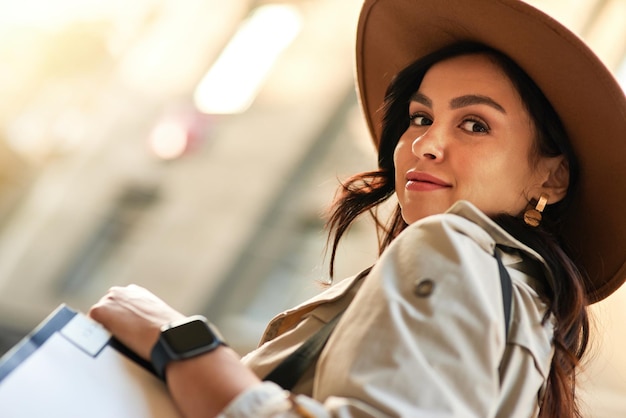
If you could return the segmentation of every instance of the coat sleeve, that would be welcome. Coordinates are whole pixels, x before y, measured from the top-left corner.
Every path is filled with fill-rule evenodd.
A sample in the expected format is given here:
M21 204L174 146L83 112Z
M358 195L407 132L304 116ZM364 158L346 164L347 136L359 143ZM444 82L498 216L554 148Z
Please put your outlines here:
M274 412L261 415L237 415L234 401L227 417L251 416L382 417L390 416L487 418L496 416L501 398L499 366L505 347L504 315L497 264L492 254L494 243L490 236L476 224L454 215L443 215L410 225L383 254L368 276L331 337L318 362L313 397L289 397L278 388L265 383L241 396L240 406L254 403L255 396L270 398L269 393L275 393ZM306 409L310 415L294 412L293 403ZM283 401L281 413L278 404L279 397ZM272 402L258 402L268 408ZM521 352L522 357L529 358L530 354ZM528 399L530 405L536 400Z

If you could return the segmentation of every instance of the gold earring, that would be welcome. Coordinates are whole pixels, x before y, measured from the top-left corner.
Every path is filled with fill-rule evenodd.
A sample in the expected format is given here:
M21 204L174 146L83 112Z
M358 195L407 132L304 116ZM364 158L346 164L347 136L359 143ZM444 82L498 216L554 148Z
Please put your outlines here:
M545 208L548 198L547 194L541 194L541 195L535 207L527 210L524 214L524 222L529 225L533 227L538 227L542 219L542 213Z

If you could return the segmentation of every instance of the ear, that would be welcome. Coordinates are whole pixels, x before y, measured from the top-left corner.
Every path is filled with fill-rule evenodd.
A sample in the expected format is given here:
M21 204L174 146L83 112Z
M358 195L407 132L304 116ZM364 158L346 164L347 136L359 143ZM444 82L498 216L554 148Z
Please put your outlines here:
M541 184L542 192L547 194L549 197L548 204L556 203L562 200L566 195L569 183L569 166L567 161L563 155L544 159L540 163L543 174L544 172L543 183Z

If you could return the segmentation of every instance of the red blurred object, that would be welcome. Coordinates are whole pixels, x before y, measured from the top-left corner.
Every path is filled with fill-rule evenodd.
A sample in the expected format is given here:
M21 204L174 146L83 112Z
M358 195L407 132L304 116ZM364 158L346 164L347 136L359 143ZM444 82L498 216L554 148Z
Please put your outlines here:
M214 117L200 112L191 107L186 107L166 112L163 116L158 119L153 128L148 139L151 152L160 159L167 160L172 160L180 158L184 155L198 150L207 140L210 134L211 129L214 125Z

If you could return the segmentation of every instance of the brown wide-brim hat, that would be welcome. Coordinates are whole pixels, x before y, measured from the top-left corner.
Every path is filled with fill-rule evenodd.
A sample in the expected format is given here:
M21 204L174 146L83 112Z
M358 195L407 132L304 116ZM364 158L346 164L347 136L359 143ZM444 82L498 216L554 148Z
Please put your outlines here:
M382 105L387 87L397 73L418 58L457 41L473 41L485 44L506 54L525 70L541 89L560 116L581 166L580 191L565 222L565 239L573 251L575 263L590 276L591 283L586 284L590 303L601 300L616 290L626 279L626 99L623 91L611 73L581 39L552 18L520 0L365 0L358 24L356 51L356 67L359 96L372 137L378 146L381 134Z

